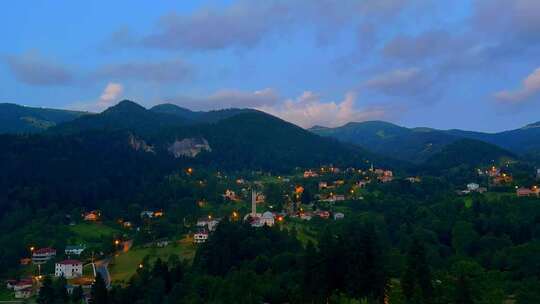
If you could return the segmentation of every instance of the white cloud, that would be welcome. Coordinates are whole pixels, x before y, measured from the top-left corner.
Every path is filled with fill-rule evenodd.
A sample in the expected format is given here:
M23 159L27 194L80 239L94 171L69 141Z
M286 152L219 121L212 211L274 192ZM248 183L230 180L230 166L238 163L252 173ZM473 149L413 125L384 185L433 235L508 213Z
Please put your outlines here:
M387 114L384 109L374 109L358 110L355 106L356 98L356 94L349 92L342 101L334 102L336 101L325 102L321 100L320 96L310 91L306 91L300 96L293 100L291 99L287 100L282 103L271 106L258 107L258 109L281 118L305 128L311 127L315 125L320 125L330 127L340 126L349 122L354 122L384 118Z
M367 88L382 92L388 95L413 96L427 91L432 83L432 78L430 77L420 68L412 67L413 68L398 69L383 73L372 78L366 81L363 85Z
M179 96L171 98L167 98L166 101L194 110L209 110L227 108L243 108L250 107L252 108L272 105L279 102L279 97L276 91L270 88L266 88L252 92L247 92L234 89L226 89L220 90L206 97L195 97Z
M82 110L92 112L100 112L111 106L115 105L123 95L124 89L123 85L118 83L112 82L108 83L98 99L94 101L88 102L76 102L72 104L67 106L67 108L77 110Z
M515 104L527 101L532 97L540 93L540 68L538 68L529 75L522 81L522 85L520 88L513 90L505 90L498 92L494 95L496 99L502 102Z

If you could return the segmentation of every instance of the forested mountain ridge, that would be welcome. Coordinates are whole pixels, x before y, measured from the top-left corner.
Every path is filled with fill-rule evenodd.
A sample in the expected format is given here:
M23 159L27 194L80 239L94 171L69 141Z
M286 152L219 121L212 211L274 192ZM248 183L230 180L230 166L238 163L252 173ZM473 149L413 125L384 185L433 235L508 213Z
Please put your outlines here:
M28 107L10 103L0 103L0 134L5 133L32 133L41 132L51 127L63 122L69 121L86 114L85 112L63 110L46 108Z
M448 145L460 139L473 139L492 144L516 154L522 155L540 151L540 123L530 124L522 128L496 133L487 133L458 130L440 130L429 128L408 128L381 121L368 121L357 123L349 123L343 126L335 128L318 127L309 129L314 133L324 136L332 137L344 142L356 144L369 150L380 154L418 163L424 162Z
M194 111L172 104L161 104L150 108L150 112L151 111L158 113L162 113L174 115L183 118L192 123L211 123L220 121L220 120L235 116L235 115L243 113L257 112L256 110L248 109L240 109L236 108L216 110L206 111Z
M332 137L344 142L352 143L379 154L390 156L403 160L419 163L424 161L434 154L438 152L446 145L456 140L457 137L439 132L436 130L424 128L410 129L386 122L380 121L368 121L359 123L349 123L341 127L335 128L311 128L310 130L316 134L323 136Z

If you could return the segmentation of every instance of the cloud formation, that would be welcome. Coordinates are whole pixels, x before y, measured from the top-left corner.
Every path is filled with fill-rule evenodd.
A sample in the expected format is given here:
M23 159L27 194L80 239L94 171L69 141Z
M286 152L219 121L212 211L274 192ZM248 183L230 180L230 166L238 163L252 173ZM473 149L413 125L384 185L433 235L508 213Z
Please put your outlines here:
M75 77L73 72L66 66L44 58L38 54L34 53L17 56L14 55L5 57L5 62L8 68L17 80L28 85L43 86L56 86L70 84L73 82Z
M343 125L349 122L356 122L386 118L388 114L383 108L375 109L358 110L355 105L356 99L356 94L352 92L347 93L344 99L338 102L332 101L326 102L322 100L320 96L310 91L306 91L300 96L295 99L291 99L287 100L282 103L271 106L267 106L259 107L258 109L281 118L285 120L296 124L302 127L307 128L317 125L329 127L334 127Z
M314 28L318 43L326 43L347 24L354 23L363 23L378 17L388 17L396 15L412 3L422 2L418 0L341 0L338 6L334 0L274 0L260 1L239 0L225 7L207 6L200 8L189 14L178 14L173 12L161 17L154 30L146 34L137 34L125 28L113 33L106 44L124 47L140 47L173 50L187 49L196 50L214 50L234 47L247 48L255 46L264 38L273 34L282 35L287 35L297 29Z
M166 101L194 110L211 110L225 108L255 108L265 106L273 105L279 102L279 97L276 91L270 88L266 88L252 92L248 92L231 89L226 89L220 90L208 96L196 98L197 97L179 96L165 99Z
M495 93L495 97L498 101L509 104L517 104L529 101L532 98L540 95L540 68L538 68L534 71L523 80L520 88L513 90L505 90Z
M194 70L192 66L183 60L163 60L165 61L151 62L136 62L122 63L106 65L100 68L94 73L94 77L101 79L134 80L139 80L160 83L169 83L182 82L191 79L194 74Z
M398 69L394 70L377 75L364 83L364 87L392 96L414 96L429 90L433 81L422 69L415 67L410 67L412 68Z
M491 34L504 35L508 38L515 40L527 41L529 43L538 44L539 42L534 38L540 38L540 1L534 0L475 0L474 5L473 24L477 30Z
M88 111L89 112L100 112L116 104L121 98L124 92L124 86L119 83L109 82L105 87L99 98L93 101L87 102L76 102L71 104L67 106L68 109Z

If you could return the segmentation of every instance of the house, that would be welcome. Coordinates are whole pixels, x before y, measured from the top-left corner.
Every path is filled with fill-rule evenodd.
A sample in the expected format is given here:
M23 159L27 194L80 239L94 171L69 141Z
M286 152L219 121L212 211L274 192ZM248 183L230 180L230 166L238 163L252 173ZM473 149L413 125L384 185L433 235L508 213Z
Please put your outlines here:
M321 218L326 219L328 219L330 216L330 212L326 211L319 211L315 213Z
M334 212L333 218L334 216L334 220L339 220L344 218L344 214L340 212L336 212L335 214Z
M362 180L358 182L357 185L360 188L365 188L369 183L369 181L367 180Z
M300 216L301 219L304 220L310 221L312 218L312 214L308 212L304 212L306 213L301 213Z
M540 191L536 188L531 189L525 188L518 188L516 191L516 195L519 197L527 197L532 196L534 195L539 196Z
M267 211L263 213L259 220L259 223L263 226L265 225L270 227L274 225L275 221L273 213Z
M233 201L235 201L239 200L239 199L234 191L232 190L227 189L223 195L222 196L226 199Z
M32 261L32 259L30 258L21 258L20 261L20 265L29 265Z
M305 178L318 177L319 175L315 172L311 170L306 170L308 171L304 171L303 176Z
M154 213L153 211L145 210L140 213L140 217L144 219L145 218L152 218L154 217Z
M163 248L169 245L169 240L165 239L160 240L156 241L156 246L159 248Z
M9 279L10 280L6 280L6 289L13 289L15 285L16 285L18 281L17 280Z
M84 250L85 250L85 246L83 245L67 245L65 249L65 254L68 255L81 255Z
M339 186L344 185L345 181L343 180L336 180L335 182L334 180L334 185Z
M328 183L323 181L322 181L320 182L319 182L318 186L319 190L322 190L327 188L328 187Z
M12 286L15 293L15 298L22 299L28 298L32 296L33 290L32 288L33 284L32 279L22 279Z
M263 193L259 193L259 191L256 196L256 203L264 203L266 198L264 194Z
M83 266L82 262L78 260L65 260L55 264L55 276L58 277L64 277L67 279L74 278L82 276L83 270L82 271Z
M56 250L52 248L46 247L48 248L41 248L34 251L32 255L32 262L35 264L43 264L50 260L51 259L56 256Z
M500 169L499 169L494 166L490 168L487 172L488 176L491 177L495 177L500 175Z
M205 228L209 231L211 232L215 230L221 219L217 218L215 219L210 216L206 218L202 218L198 219L196 226L201 228Z
M203 243L207 241L209 234L207 230L203 228L196 231L193 236L193 242L196 243Z
M130 228L132 227L132 223L130 221L126 221L122 223L123 227L126 228Z
M33 290L31 286L29 287L15 290L15 292L14 297L17 299L26 299L31 297L33 293Z
M468 183L470 184L466 184L468 185L466 186L469 191L477 191L479 188L480 187L479 184L475 183Z
M164 214L163 210L159 210L154 212L154 217L160 217L164 216Z
M101 215L101 213L100 212L96 210L92 210L92 211L84 213L83 214L83 219L86 221L97 221L100 219Z
M404 179L411 183L417 183L421 182L421 181L420 177L408 177Z
M493 177L492 182L494 183L492 184L498 185L511 183L513 180L512 176L509 175L505 173L501 173L503 174Z

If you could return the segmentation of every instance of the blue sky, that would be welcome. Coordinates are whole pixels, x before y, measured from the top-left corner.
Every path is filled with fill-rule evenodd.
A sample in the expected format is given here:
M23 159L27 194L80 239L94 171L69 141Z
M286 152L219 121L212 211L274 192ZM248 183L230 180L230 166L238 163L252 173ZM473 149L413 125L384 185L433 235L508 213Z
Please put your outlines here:
M0 102L12 102L27 105L100 111L126 97L146 106L169 102L197 110L236 107L251 107L263 110L305 127L315 125L338 126L350 121L385 120L408 126L422 126L493 131L515 128L540 120L540 46L540 0L465 0L443 1L421 0L327 0L145 1L21 1L5 3L0 11Z

